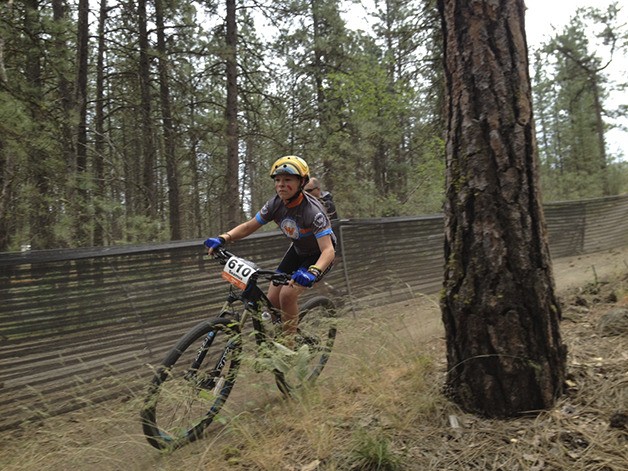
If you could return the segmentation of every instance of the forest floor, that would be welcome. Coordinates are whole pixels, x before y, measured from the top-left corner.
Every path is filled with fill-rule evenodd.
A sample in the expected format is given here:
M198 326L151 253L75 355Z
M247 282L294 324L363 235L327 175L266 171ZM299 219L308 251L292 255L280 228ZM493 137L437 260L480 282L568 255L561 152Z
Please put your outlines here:
M602 336L597 329L600 318L611 309L628 308L628 247L621 249L554 260L554 273L563 313L561 335L568 348L568 374L566 391L552 410L510 420L489 420L465 413L441 395L445 366L445 345L438 304L434 296L418 296L412 300L369 309L345 317L333 355L316 388L297 401L283 401L269 374L254 376L254 381L236 383L238 401L227 410L221 423L212 425L206 437L173 453L160 453L149 446L142 435L138 415L142 397L132 396L94 406L0 435L0 469L5 471L66 470L90 471L261 470L275 471L358 470L542 470L625 471L628 467L628 335Z

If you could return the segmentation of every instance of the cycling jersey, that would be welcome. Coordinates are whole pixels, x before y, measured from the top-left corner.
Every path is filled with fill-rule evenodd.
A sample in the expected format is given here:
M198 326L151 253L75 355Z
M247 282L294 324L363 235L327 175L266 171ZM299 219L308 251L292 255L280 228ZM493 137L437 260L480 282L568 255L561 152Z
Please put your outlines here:
M256 220L263 225L271 221L275 222L283 233L291 240L298 256L320 254L320 249L317 242L318 238L328 235L332 237L332 242L335 246L336 239L331 227L330 221L322 204L315 198L305 193L300 193L298 197L292 202L285 204L278 195L269 200L255 216Z

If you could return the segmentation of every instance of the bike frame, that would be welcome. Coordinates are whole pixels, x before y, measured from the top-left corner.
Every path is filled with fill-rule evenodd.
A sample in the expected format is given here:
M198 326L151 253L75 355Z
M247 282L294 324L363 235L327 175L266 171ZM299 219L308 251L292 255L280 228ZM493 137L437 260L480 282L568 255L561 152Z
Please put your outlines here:
M180 339L176 346L170 351L154 374L141 414L144 432L150 444L159 449L177 448L200 437L207 426L212 422L231 392L240 367L238 352L242 352L243 332L247 322L251 319L257 348L267 341L272 351L272 333L262 315L267 309L272 317L271 322L279 324L281 320L280 311L273 306L268 297L257 284L260 280L268 280L276 285L289 284L290 275L269 270L261 270L252 262L239 258L223 249L218 249L214 255L225 265L235 257L244 263L226 266L223 275L231 285L219 317L201 322ZM329 356L337 330L331 324L322 335L301 333L301 343L314 349L315 355L308 359L307 382L313 382L318 376ZM273 369L277 385L283 394L289 398L300 387L305 377L293 376L277 369ZM159 399L163 386L169 378L174 379L174 392L181 385L190 384L189 392L193 395L179 403L178 398L166 395ZM185 410L180 411L185 415L182 427L175 418L160 416L158 410L179 410L182 404ZM335 309L332 301L325 297L313 298L310 308ZM192 410L202 404L195 404L198 398L213 401L208 412ZM211 350L211 364L208 355L220 332L227 336L226 343L220 343L217 350ZM241 267L252 271L238 277ZM186 424L188 407L194 417ZM211 390L216 397L206 396L203 390ZM181 356L187 351L188 356L184 361ZM166 422L166 429L161 423L162 419Z
M267 270L259 270L251 278L245 290L240 292L232 286L221 311L218 317L227 318L232 318L239 326L241 333L250 316L255 333L255 340L257 345L261 345L267 335L260 314L266 310L274 316L281 318L279 313L262 290L257 284L260 277L275 277L279 275L275 271ZM243 311L240 313L234 309L233 304L238 301L243 304ZM287 283L288 275L284 275L286 278L285 283ZM284 280L280 282L284 285Z

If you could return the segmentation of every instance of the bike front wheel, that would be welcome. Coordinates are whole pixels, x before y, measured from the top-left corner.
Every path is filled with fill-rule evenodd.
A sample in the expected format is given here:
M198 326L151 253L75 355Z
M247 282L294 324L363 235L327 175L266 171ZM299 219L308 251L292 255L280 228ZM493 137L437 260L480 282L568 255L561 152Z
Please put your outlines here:
M238 325L227 319L221 318L200 323L184 336L169 353L155 372L142 408L141 415L144 434L151 445L159 449L173 449L199 438L218 413L232 390L240 364L242 347Z
M302 388L315 382L321 373L329 358L335 341L337 330L336 308L332 300L323 296L317 296L304 303L299 315L299 325L295 340L295 352L289 368L274 371L277 385L284 395L290 397L295 392Z

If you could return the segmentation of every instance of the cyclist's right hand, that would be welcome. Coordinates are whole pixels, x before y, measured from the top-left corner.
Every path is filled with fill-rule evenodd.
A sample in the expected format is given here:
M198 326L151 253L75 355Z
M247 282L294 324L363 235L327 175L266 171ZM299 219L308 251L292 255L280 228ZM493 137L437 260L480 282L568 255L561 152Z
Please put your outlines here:
M225 243L226 242L224 238L219 236L214 238L209 238L205 240L204 245L209 249L207 253L211 255L214 251L216 249L222 247Z

